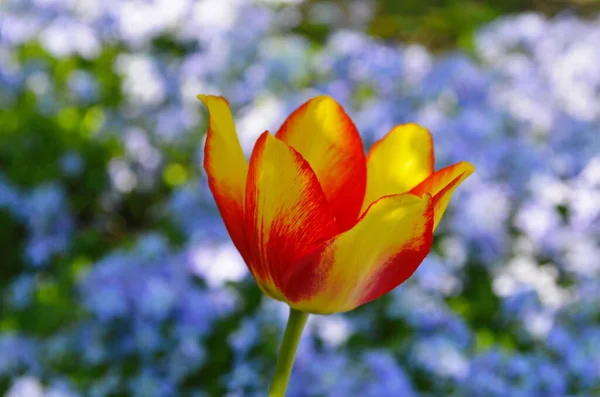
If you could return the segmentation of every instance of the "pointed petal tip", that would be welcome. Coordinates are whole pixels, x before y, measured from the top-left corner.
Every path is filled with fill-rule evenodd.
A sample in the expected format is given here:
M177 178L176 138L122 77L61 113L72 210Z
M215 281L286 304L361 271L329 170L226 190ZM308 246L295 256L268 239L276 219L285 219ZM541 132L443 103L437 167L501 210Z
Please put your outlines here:
M259 137L260 140L261 138L269 141L272 140L276 139L275 136L272 135L269 130L264 130Z
M457 172L461 174L467 174L467 176L471 174L475 171L475 167L471 162L467 161L459 161L459 162L443 168L437 171L443 171L441 170L453 168Z
M450 169L454 169L454 177L447 183L449 184L453 183L460 184L475 172L475 166L471 163L467 161L461 161L457 163L445 168Z
M471 163L467 161L464 161L460 163L462 163L464 167L466 176L468 176L475 172L475 166Z
M198 99L207 107L208 107L209 95L203 94L199 94L195 97Z
M258 149L256 148L264 148L264 147L272 145L274 143L281 142L276 137L271 134L269 130L264 130L259 136L255 142L253 151Z
M226 98L222 97L224 96L205 94L199 94L195 97L198 99L207 107L209 106L209 102L212 100L221 100L225 102L225 103L229 105L229 103Z
M437 171L428 178L411 190L411 193L420 196L424 194L430 194L433 198L435 210L434 231L439 223L449 203L451 197L455 189L474 172L475 168L472 164L466 161L461 161Z

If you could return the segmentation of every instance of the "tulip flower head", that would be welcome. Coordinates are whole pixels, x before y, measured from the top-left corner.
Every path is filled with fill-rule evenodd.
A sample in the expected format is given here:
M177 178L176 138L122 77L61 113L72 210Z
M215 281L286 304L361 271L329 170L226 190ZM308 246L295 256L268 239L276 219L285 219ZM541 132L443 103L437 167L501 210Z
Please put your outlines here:
M323 314L349 311L392 290L410 277L431 250L433 232L439 223L456 187L475 170L469 162L461 162L434 172L433 138L426 129L416 124L397 125L382 139L374 144L366 157L357 128L339 104L329 96L318 96L303 104L290 115L275 135L265 132L258 138L248 162L241 148L228 102L223 97L198 95L209 111L209 126L206 140L204 164L211 190L230 236L260 288L270 297L285 302L296 311Z

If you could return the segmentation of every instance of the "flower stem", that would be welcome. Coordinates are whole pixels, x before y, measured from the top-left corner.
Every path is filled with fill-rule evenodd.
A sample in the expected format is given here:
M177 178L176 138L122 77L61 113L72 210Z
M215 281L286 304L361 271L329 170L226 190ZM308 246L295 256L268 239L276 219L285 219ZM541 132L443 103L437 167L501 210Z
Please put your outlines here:
M284 397L292 369L299 341L308 317L308 313L295 310L291 308L286 328L280 349L275 371L269 392L268 397Z

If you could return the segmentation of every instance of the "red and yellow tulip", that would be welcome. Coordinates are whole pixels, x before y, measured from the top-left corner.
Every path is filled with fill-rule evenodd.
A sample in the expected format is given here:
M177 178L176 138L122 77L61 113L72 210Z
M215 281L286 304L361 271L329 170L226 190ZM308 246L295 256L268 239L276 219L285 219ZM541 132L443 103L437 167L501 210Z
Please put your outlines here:
M455 188L475 170L469 162L461 162L434 172L433 139L427 129L415 124L398 125L372 147L367 156L355 125L339 104L328 96L318 96L305 103L291 114L273 137L267 130L258 138L248 162L241 148L228 102L223 97L198 95L209 111L209 125L205 149L204 165L213 194L229 234L259 286L267 295L284 302L297 311L322 314L349 311L390 291L409 278L430 251L433 232L439 223Z

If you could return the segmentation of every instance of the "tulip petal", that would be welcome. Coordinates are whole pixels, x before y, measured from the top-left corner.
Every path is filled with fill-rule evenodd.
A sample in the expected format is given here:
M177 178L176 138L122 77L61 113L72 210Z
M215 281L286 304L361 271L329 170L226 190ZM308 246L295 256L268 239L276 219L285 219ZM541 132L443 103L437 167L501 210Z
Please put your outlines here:
M411 190L411 193L421 196L426 193L430 194L433 198L434 206L434 231L439 223L449 203L451 197L456 187L466 179L470 175L474 172L474 167L471 163L463 161L444 168L437 171Z
M428 130L416 124L397 125L383 138L374 144L370 150L367 159L367 185L363 208L364 210L373 202L386 195L405 193L428 177L434 170L434 155L432 138Z
M341 106L333 98L326 96L318 96L308 101L293 112L278 131L276 136L300 153L309 164L316 174L341 229L346 230L354 225L359 215L364 196L366 181L366 169L364 152L362 141L354 124Z
M432 243L433 209L431 196L424 194L421 198L411 194L402 194L384 197L373 203L353 228L339 235L324 249L316 250L302 258L292 268L285 281L285 293L289 304L296 309L314 313L325 314L350 310L378 297L399 285L411 276L428 253Z
M321 187L314 172L300 154L283 142L265 132L260 136L251 155L245 199L245 225L250 251L249 267L262 289L275 299L284 300L281 290L281 276L294 261L337 233L338 228Z
M204 152L204 167L208 177L209 186L215 198L216 203L228 231L236 248L245 260L247 249L243 226L240 221L243 217L243 210L246 180L248 169L248 164L241 147L229 106L228 102L222 96L198 95L198 97L208 109L209 117L209 123Z

